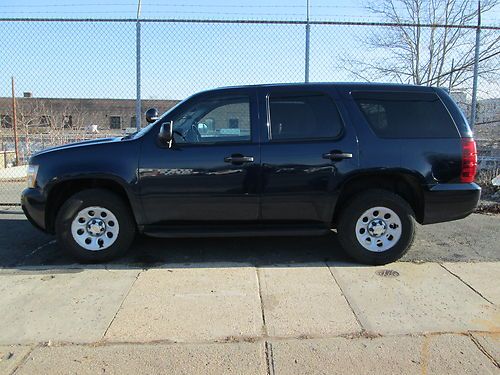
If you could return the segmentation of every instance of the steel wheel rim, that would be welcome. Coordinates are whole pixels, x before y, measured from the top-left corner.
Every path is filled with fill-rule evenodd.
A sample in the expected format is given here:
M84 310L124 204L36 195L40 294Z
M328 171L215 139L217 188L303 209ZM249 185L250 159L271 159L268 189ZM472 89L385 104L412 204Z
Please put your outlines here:
M395 246L401 237L402 233L402 225L399 216L392 210L386 207L378 206L366 210L357 220L355 229L357 241L368 251L380 253L388 250Z
M115 242L118 237L119 231L119 224L115 215L109 210L103 207L95 206L91 206L80 210L73 220L71 226L71 230L72 236L76 243L84 249L90 251L101 251L107 249Z

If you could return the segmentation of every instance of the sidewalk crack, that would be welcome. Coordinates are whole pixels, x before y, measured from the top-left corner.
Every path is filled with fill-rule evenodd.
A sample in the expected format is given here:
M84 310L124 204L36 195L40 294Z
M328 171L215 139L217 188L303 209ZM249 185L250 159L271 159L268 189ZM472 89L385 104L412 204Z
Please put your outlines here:
M477 290L459 276L444 266L443 264L439 263L438 263L440 266L448 272L459 280L473 291L485 300L492 305L496 305L494 303L487 298Z
M34 351L36 349L41 346L39 345L41 344L37 344L35 345L30 347L30 349L28 352L15 367L10 374L13 375L17 373L21 368L25 364L27 363L28 359L30 356Z
M262 293L261 282L260 274L258 265L255 268L257 280L259 296L261 311L262 323L263 321L262 331L263 337L267 338L268 334L266 322L264 306ZM272 348L272 344L266 340L265 343L265 355L266 363L267 375L275 375L274 364L273 353Z
M132 289L139 277L144 271L144 269L140 270L136 276L135 280L132 283L124 297L120 304L120 305L117 310L107 327L101 339L102 342L106 336L108 331L115 320L125 301L130 293Z
M365 333L366 331L361 321L357 315L351 303L347 297L343 289L333 273L332 270L328 264L328 262L324 262L327 267L335 283L338 287L340 289L341 293L353 314L360 328L362 333Z
M272 343L266 340L265 345L265 352L267 368L267 375L275 375L274 361Z
M481 344L473 335L473 334L469 332L468 335L471 340L482 353L498 368L500 368L500 364L496 360Z
M268 336L266 321L265 314L263 299L262 293L261 282L260 278L259 267L255 267L256 272L258 288L260 305L261 309L261 314L263 325L262 329L263 331L263 336L266 337Z

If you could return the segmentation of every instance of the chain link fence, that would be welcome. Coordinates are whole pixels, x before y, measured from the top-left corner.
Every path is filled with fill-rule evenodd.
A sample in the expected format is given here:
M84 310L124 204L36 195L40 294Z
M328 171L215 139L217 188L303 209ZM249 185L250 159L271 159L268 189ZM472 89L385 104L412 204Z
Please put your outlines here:
M304 82L306 75L311 82L357 81L406 83L447 87L469 118L471 109L477 27L472 26L393 24L354 22L188 20L135 20L32 19L0 19L0 204L18 204L26 173L26 164L31 154L44 148L96 137L118 136L136 127L137 85L140 81L140 113L153 106L163 112L185 97L198 91L221 86L285 82ZM500 27L481 26L478 63L477 111L474 128L484 166L490 164L498 168L500 132ZM306 55L307 37L309 51Z

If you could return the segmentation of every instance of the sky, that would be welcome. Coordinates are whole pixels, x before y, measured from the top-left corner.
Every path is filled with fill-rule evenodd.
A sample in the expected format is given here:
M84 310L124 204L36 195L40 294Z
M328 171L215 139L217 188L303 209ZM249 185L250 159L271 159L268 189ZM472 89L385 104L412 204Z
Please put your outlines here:
M143 0L141 8L142 16L146 18L233 18L242 19L304 19L306 15L306 0L254 0L250 1L234 0L230 2L222 0L170 0L166 1L154 0ZM108 17L135 18L137 11L137 0L104 0L100 1L70 0L50 0L46 1L28 0L3 0L0 8L4 17L75 17L104 18ZM366 13L360 0L310 0L310 13L311 19L348 19L367 20L377 18Z
M181 99L197 91L214 87L243 84L277 82L300 82L304 81L305 25L267 25L257 24L155 23L143 22L141 28L141 93L143 99ZM43 97L134 98L136 93L136 26L134 22L92 23L72 22L0 22L0 96L10 96L10 76L16 77L16 95L29 90L36 96ZM142 0L141 19L228 19L251 20L306 20L306 0L234 0L230 2L221 0ZM311 26L310 81L341 81L352 80L342 62L350 56L366 61L380 57L380 51L369 50L362 42L373 36L374 28L362 26ZM50 0L1 0L0 5L1 18L94 18L131 19L136 17L137 1L124 0ZM366 10L364 0L310 0L310 20L375 22L384 21ZM499 24L500 15L496 9L484 18L484 23Z
M224 0L142 0L142 17L149 18L207 18L230 19L304 19L306 15L306 8L307 0L234 0L230 1ZM3 0L0 4L0 10L2 17L45 17L78 18L136 18L138 0L49 0L45 1L37 0ZM379 17L366 11L365 6L369 0L309 0L310 18L316 20L380 21ZM483 17L483 23L488 24L498 24L500 20L500 12L498 8Z

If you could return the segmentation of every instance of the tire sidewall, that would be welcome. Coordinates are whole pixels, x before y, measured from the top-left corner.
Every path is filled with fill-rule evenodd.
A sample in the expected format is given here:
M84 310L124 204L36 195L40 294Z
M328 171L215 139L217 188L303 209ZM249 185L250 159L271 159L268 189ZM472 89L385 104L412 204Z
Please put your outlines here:
M112 193L101 189L90 189L77 193L71 197L63 204L56 217L56 234L60 247L82 262L86 262L93 263L106 261L119 256L123 255L130 245L135 235L135 226L129 209L119 197ZM107 209L113 213L117 220L120 228L117 238L113 244L105 249L97 251L86 250L77 243L73 237L71 229L72 222L78 213L86 207L99 206Z
M344 210L341 215L338 227L339 239L344 250L355 259L363 263L375 265L379 265L392 262L402 257L408 250L413 242L415 234L415 220L413 211L409 205L400 197L393 193L381 190L374 190L357 196ZM379 252L373 252L365 248L358 240L356 234L356 225L357 221L364 212L372 208L381 206L386 207L394 211L401 221L402 229L401 237L394 246L385 251Z

